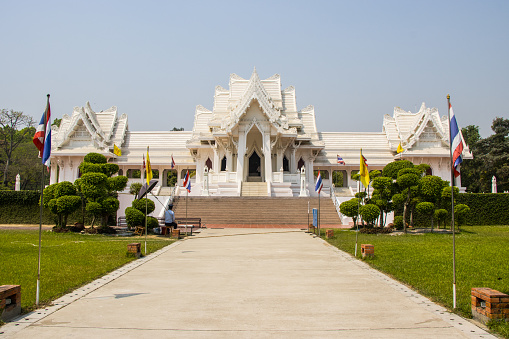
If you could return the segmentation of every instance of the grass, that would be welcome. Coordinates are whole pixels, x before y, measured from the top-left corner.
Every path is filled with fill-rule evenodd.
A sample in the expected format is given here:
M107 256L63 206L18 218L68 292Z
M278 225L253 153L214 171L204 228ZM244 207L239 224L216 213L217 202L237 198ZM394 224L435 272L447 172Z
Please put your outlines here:
M99 235L85 235L69 233L54 233L45 230L42 234L40 304L44 305L61 296L135 259L134 256L127 256L127 243L142 242L142 254L144 250L144 237L111 237ZM38 264L38 246L39 232L32 230L1 230L0 235L0 256L1 260L0 279L0 285L21 285L22 291L22 312L25 313L35 308L36 287ZM172 243L169 239L149 237L147 244L147 252L150 253L158 250Z
M360 258L360 244L372 244L375 248L375 256L365 260L373 267L412 287L419 292L451 310L453 309L453 296L452 283L453 279L452 256L452 234L433 234L427 233L418 235L394 235L358 234L358 254ZM471 287L488 287L509 294L509 226L462 226L462 232L456 234L456 273L457 307L454 311L467 318L471 317ZM347 230L343 231L336 230L334 238L327 240L334 246L353 255L355 248L355 232ZM509 339L509 322L499 322L494 324L490 327Z

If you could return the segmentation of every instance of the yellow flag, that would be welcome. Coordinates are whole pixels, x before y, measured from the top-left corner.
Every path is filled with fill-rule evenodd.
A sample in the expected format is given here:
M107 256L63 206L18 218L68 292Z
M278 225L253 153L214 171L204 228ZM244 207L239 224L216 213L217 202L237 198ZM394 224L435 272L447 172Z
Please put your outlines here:
M404 151L403 146L402 148L401 142L400 142L397 149L397 153L400 153Z
M367 188L369 185L370 180L369 175L368 166L366 158L362 155L362 150L361 148L360 157L360 170L359 175L360 173L360 179L363 185Z
M149 148L147 145L147 154L146 171L146 179L147 185L149 185L152 178L153 177L152 172L151 166L149 158Z
M121 149L114 144L114 146L113 153L118 156L119 156L123 155L121 153Z

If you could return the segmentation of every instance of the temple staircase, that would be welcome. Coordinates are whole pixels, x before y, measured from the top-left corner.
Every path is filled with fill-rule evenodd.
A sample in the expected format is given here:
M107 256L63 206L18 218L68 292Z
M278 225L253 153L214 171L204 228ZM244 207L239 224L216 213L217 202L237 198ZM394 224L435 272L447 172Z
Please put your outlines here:
M310 224L312 220L312 208L318 208L318 198L302 198L250 197L187 197L187 217L202 218L202 225L209 228L306 228L308 221L308 200L310 204ZM326 197L320 198L321 222L321 227L338 227L341 223L332 200ZM174 202L174 211L177 218L186 218L186 197L177 197Z
M265 196L265 198L268 194L267 189L267 183L265 182L242 182L241 192L241 196L245 197L254 196Z

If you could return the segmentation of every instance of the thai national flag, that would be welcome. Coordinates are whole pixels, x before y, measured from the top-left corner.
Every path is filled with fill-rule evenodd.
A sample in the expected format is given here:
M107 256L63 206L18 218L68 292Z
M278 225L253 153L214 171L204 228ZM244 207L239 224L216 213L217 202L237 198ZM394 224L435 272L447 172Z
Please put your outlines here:
M453 112L452 106L449 102L450 118L450 122L451 144L452 156L453 160L454 176L457 177L461 174L458 169L461 162L462 162L463 142L460 130L459 130L457 122L455 116Z
M45 112L44 112L39 125L37 126L36 131L33 138L33 142L39 151L39 157L42 158L42 163L49 167L49 161L51 150L51 130L50 119L51 113L49 100L49 96L48 94L47 104Z
M191 183L189 173L189 171L187 171L185 177L184 176L184 181L183 185L185 189L186 188L189 193L191 192Z
M171 169L174 169L175 165L175 162L173 158L173 154L171 157Z
M315 187L315 191L317 191L319 195L323 187L322 176L321 178L320 170L318 170L318 174L316 183Z
M338 155L337 156L337 163L343 165L345 165L345 161Z

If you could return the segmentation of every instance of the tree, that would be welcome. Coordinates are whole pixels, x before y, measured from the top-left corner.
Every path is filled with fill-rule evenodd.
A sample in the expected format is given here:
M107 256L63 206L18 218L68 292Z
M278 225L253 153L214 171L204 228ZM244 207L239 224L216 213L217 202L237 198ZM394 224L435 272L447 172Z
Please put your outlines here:
M67 216L80 207L81 199L77 194L75 186L69 182L65 181L63 182L57 183L50 185L44 189L43 200L43 207L49 208L51 212L57 215L57 221L56 226L63 229L67 223Z
M404 233L407 233L406 224L406 218L408 206L410 205L412 196L412 187L418 186L420 180L419 171L413 168L407 167L399 170L396 181L398 186L402 191L402 195L406 196L403 203L404 207L403 214L403 219ZM414 196L415 194L415 188L414 190Z
M491 192L491 180L494 175L497 179L497 187L498 191L504 191L509 190L509 119L499 118L494 119L491 127L494 133L490 136L484 139L480 138L478 127L472 125L468 126L462 130L463 136L473 155L473 159L465 159L461 165L462 184L467 187L467 191L476 193L487 192Z
M433 203L429 202L421 202L416 205L416 212L427 217L431 218L431 232L433 232L433 215L435 210L435 206Z
M34 121L32 117L23 114L23 112L18 112L11 110L10 111L3 109L0 112L0 146L1 150L5 156L3 177L2 182L4 186L7 186L7 179L9 166L11 162L12 155L15 149L24 141L25 141L31 130L29 127L34 126Z
M362 216L363 220L367 222L368 226L373 226L374 221L378 218L380 214L380 210L378 206L374 204L366 204L368 205L364 205L359 208L359 214Z
M342 214L352 218L354 222L354 227L356 227L356 223L359 210L359 203L360 203L358 198L353 198L340 204L340 211Z
M85 156L84 160L79 167L82 175L78 183L80 187L79 189L87 201L86 210L93 215L92 228L93 228L96 218L101 217L101 228L107 228L108 217L116 212L119 207L119 202L117 198L118 192L124 190L127 184L128 178L124 176L112 176L118 172L119 168L117 164L107 163L106 156L96 153L90 153Z
M388 212L392 211L393 207L391 202L393 193L393 179L390 177L377 177L373 179L372 185L374 189L373 194L371 199L380 209L380 226L383 227L385 223L384 216L384 211L387 218Z
M441 200L443 188L447 185L447 182L442 180L439 176L426 176L420 179L419 185L421 197L427 202L431 203L433 206L433 210L429 213L433 214L435 209ZM434 222L433 218L431 218L431 232L433 232ZM426 214L426 212L421 209L421 213Z
M463 224L467 219L470 213L470 208L465 204L459 204L454 207L455 220L456 221L459 231L460 223Z
M173 131L184 131L184 128L182 127L178 128L176 127L172 127L174 128L170 130Z

